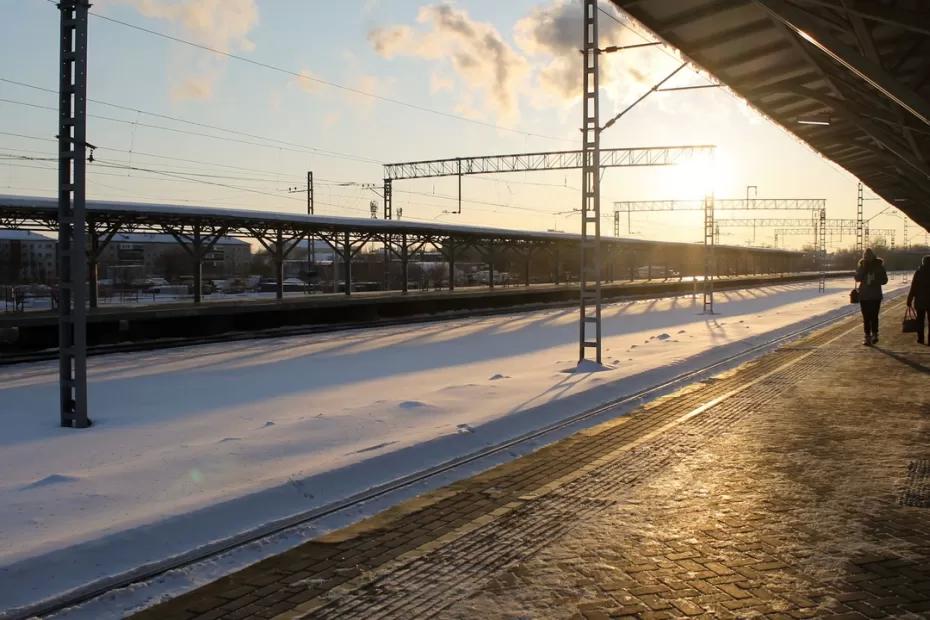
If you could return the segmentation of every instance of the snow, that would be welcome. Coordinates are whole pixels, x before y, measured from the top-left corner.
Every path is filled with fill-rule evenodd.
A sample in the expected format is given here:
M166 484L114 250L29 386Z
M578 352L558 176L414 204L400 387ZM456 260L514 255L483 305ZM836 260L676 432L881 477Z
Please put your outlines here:
M384 328L94 357L89 360L91 430L61 429L57 424L57 364L39 363L0 368L0 472L0 610L41 600L107 575L118 574L350 496L383 483L491 445L732 355L800 325L856 309L848 304L849 282L829 281L827 293L817 294L817 282L717 293L716 316L700 316L701 300L686 296L616 303L604 307L604 367L576 369L577 310L557 309Z

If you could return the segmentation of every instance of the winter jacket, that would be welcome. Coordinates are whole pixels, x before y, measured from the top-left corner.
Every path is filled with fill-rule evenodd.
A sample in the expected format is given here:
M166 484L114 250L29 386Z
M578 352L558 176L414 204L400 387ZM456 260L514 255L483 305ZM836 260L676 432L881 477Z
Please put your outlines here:
M883 296L881 287L888 283L888 277L881 258L877 258L871 261L860 260L855 275L855 280L859 283L858 288L860 296L860 300L864 301L873 300L881 300Z
M930 309L930 265L924 265L916 271L913 277L907 300L908 305L913 305L917 308L924 309Z

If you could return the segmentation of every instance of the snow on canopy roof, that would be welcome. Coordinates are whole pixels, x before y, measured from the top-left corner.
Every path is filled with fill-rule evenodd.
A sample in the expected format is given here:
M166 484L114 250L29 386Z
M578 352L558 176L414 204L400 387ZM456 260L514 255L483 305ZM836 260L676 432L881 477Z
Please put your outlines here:
M282 212L166 204L87 200L86 205L90 212L174 218L195 218L212 219L218 222L233 220L252 223L256 225L278 223L315 225L340 231L398 234L405 232L421 234L457 235L484 238L498 238L534 241L579 241L581 236L573 233L508 229L429 222L296 214ZM4 208L37 209L57 212L58 205L57 198L8 195L0 195L0 211ZM603 236L601 241L631 245L652 246L657 244L693 247L699 243L649 240L607 236ZM794 253L785 250L765 248L748 248L740 246L718 246L716 247L784 254Z
M163 233L118 233L113 237L112 241L118 243L135 243L139 244L150 243L176 244L177 242L175 238L169 234ZM216 245L236 245L247 246L249 245L245 240L228 237L221 237L216 243Z
M18 230L0 229L0 240L5 241L20 241L43 242L56 242L57 240L53 237L32 231Z

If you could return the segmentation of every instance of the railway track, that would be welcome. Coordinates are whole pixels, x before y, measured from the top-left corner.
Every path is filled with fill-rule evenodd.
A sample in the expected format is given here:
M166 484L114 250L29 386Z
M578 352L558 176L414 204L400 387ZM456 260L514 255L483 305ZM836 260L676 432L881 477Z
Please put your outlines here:
M432 315L420 315L342 323L279 327L242 332L229 332L206 336L167 338L109 344L94 345L88 346L88 356L95 356L120 353L143 352L180 347L274 338L365 329L429 323L452 319L494 316L548 309L575 307L576 301L554 301L483 309L472 309L445 312ZM0 353L0 366L36 362L57 360L59 356L58 350L53 348L34 351ZM624 295L611 299L610 303L675 296L688 296L700 293L696 291L665 294L648 293ZM748 288L740 283L721 280L716 282L718 292ZM775 278L769 285L788 284L807 281L784 282ZM848 274L837 274L832 278L843 278Z
M474 465L530 442L558 438L560 432L564 433L599 420L622 414L630 408L732 367L820 329L833 325L825 334L842 333L856 327L848 325L850 317L858 314L858 308L851 306L842 313L756 344L726 359L684 372L664 381L500 443L448 461L322 507L267 524L237 536L193 550L188 553L142 567L124 574L103 579L63 595L29 607L0 613L0 619L16 620L52 615L131 586L136 586L155 579L171 571L189 568L256 542L352 509L371 500L388 497L417 485L450 474L468 465Z

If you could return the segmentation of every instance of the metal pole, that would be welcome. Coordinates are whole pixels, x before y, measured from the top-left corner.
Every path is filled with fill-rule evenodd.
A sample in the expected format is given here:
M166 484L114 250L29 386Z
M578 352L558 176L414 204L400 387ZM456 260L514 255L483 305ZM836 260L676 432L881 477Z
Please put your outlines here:
M826 210L821 208L819 216L818 248L819 266L819 279L818 292L825 292L826 270L826 259L827 255L826 246Z
M716 258L715 254L716 236L719 232L719 228L714 223L714 199L713 194L705 195L704 213L704 276L703 299L703 314L714 314L714 280L716 269Z
M193 262L193 285L194 303L201 303L202 299L202 266L204 253L202 247L203 245L200 224L194 226L191 245L192 252L191 254Z
M314 215L314 196L313 175L313 171L307 171L307 199L308 215Z
M59 159L58 200L59 238L58 242L59 280L59 346L60 424L66 427L85 428L91 425L87 409L86 348L87 254L87 238L85 202L86 112L88 12L89 5L86 0L61 0L58 5L60 12L59 117L58 139Z
M283 231L279 228L276 232L276 236L274 244L275 249L273 259L275 266L276 288L276 300L282 300L284 296L284 250Z
M457 214L461 214L462 210L462 183L461 162L460 158L456 160L457 166L458 190L458 203Z
M389 177L383 180L384 220L388 220L392 219L392 181Z
M861 255L864 250L864 206L863 187L862 182L858 183L857 202L857 216L856 239L856 247L858 255Z
M599 83L598 16L597 0L583 0L583 61L582 188L581 228L579 281L580 297L579 328L579 364L587 359L587 348L594 348L594 361L600 365L602 360L601 306L600 241L600 162ZM589 331L589 326L593 326L593 335Z
M93 222L87 222L88 238L91 245L88 254L88 282L89 308L98 308L98 298L99 294L98 285L99 276L98 272L99 260L99 237L95 226Z
M408 293L409 267L409 246L408 246L406 233L401 233L401 271L402 285L401 289L403 294Z
M344 267L345 293L346 297L351 295L352 279L351 269L352 255L352 246L350 240L349 233L345 231L343 244L344 250Z
M448 289L453 292L455 288L455 242L450 238L449 243L449 253L448 257L449 261L449 278Z
M314 198L313 175L313 171L307 171L307 203L308 215L314 215ZM308 252L308 270L307 274L308 284L308 291L309 289L310 275L315 264L315 248L312 234L308 230L307 234Z

